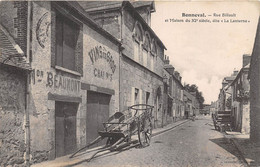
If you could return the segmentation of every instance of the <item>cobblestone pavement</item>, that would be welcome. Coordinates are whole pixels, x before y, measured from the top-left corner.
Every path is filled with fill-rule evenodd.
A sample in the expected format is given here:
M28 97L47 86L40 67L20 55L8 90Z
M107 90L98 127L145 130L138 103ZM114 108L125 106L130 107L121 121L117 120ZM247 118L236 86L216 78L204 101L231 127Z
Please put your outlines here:
M191 121L173 129L173 130L167 132L154 137L152 139L151 145L148 147L140 149L136 148L120 152L113 152L99 156L89 162L83 160L73 166L118 166L165 166L188 167L225 166L229 167L246 166L241 159L241 157L232 143L219 132L215 131L210 117L200 116L195 122ZM85 155L87 160L88 156L89 155Z

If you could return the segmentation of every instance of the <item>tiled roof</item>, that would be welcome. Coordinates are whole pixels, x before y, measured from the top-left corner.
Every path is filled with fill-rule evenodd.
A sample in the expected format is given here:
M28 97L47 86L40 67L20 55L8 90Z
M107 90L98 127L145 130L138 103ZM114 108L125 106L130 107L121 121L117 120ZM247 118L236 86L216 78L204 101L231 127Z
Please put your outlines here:
M88 14L92 12L103 11L103 10L112 9L116 9L121 8L124 4L130 8L133 12L137 14L136 17L143 22L144 25L146 29L148 29L153 36L157 39L160 45L166 50L168 50L167 49L163 43L160 39L155 33L149 25L147 24L136 10L134 10L135 8L131 2L127 1L77 1L80 5ZM153 3L152 3L153 5L155 4ZM149 3L151 3L150 1Z
M92 11L106 9L121 7L122 3L122 1L100 1L102 2L98 1L78 1L78 2L84 9L84 10L88 11Z
M130 3L132 4L134 8L136 8L144 6L151 6L153 11L154 9L154 2L152 1L135 1Z
M0 26L0 63L5 64L27 70L31 70L30 64L26 62L26 59L23 52L20 47L16 44L14 40L7 31L1 24Z
M233 81L236 77L237 76L228 76L230 77L225 77L225 80L229 82L229 81Z
M87 11L92 11L106 9L116 8L121 7L122 3L122 1L78 1L79 4ZM129 2L134 6L132 7L136 8L144 6L152 6L153 11L154 9L154 2L152 1L135 1L133 2Z

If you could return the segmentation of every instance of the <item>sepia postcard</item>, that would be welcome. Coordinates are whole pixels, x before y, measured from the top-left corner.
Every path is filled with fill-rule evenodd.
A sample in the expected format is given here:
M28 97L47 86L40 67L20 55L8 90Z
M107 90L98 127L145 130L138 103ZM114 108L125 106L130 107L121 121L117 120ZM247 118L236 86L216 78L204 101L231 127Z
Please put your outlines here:
M260 166L259 100L260 34L260 1L166 1L160 0L146 1L17 1L0 1L0 145L0 167L19 167L32 166L36 167L113 166L208 167L228 166L226 167Z

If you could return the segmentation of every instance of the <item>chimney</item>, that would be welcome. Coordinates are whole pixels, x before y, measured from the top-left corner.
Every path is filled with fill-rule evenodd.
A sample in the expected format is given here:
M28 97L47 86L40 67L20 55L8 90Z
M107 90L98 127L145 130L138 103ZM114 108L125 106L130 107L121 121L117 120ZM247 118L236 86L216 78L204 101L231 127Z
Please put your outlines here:
M165 55L165 59L164 62L165 64L169 64L170 60L169 62L169 57Z
M174 72L175 68L171 65L166 65L165 69L172 75L174 74Z
M224 88L227 84L228 86L228 82L224 79L223 78L222 84L222 88Z
M177 71L174 72L175 77L179 80L179 72Z
M232 76L236 76L239 72L238 70L234 70Z
M243 57L243 67L242 65L243 68L249 64L250 62L251 56L248 54L244 54Z
M181 75L179 81L180 79L180 83L182 79Z

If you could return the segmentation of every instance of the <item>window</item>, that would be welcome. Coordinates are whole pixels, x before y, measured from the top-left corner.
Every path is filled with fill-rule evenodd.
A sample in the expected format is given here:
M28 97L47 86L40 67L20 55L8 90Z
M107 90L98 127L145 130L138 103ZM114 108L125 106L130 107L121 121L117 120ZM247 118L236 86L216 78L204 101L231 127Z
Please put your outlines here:
M56 65L70 70L76 71L76 49L78 38L79 38L80 26L76 23L57 12L56 15L56 61Z
M151 60L151 71L154 71L154 56L152 55L150 56Z
M140 47L138 42L135 41L134 44L134 60L137 62L139 62L139 51Z
M150 92L146 92L146 103L144 104L149 104Z
M135 34L133 34L134 46L134 60L139 63L141 63L141 55L139 54L141 54L140 50L141 52L140 48L141 48L140 46L143 40L143 35L141 25L138 23L136 23L133 33Z
M148 53L144 48L143 51L143 64L146 68L147 67L147 63Z
M151 52L151 48L150 37L148 33L146 33L145 37L144 46L143 44L144 50L144 52L146 57L144 58L146 58L145 62L146 60L145 64L147 64L147 66L145 66L151 70L151 61L152 63L151 57L152 57L150 53Z
M135 88L135 93L134 100L134 104L138 104L138 99L139 89Z

